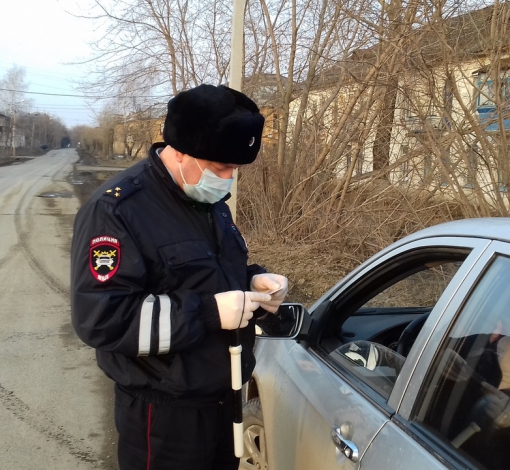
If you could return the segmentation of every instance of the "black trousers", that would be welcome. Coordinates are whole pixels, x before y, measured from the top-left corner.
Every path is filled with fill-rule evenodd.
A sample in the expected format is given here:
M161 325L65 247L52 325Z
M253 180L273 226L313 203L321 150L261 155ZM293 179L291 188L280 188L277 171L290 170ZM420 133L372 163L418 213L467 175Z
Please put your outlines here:
M119 470L238 470L239 459L234 456L233 433L233 408L232 391L227 392L224 398L213 400L177 399L160 393L148 392L134 392L115 386L115 423L119 434L118 445Z

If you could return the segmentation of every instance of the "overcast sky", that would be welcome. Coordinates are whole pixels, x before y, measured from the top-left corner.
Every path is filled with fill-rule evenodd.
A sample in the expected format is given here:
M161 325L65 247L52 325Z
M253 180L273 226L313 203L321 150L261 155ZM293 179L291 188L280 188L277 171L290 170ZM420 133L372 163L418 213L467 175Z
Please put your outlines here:
M97 34L94 23L90 20L75 18L65 11L79 12L76 0L7 0L2 3L0 18L0 78L14 65L22 66L26 72L26 81L30 83L29 92L26 96L30 97L34 103L32 111L46 112L57 116L69 127L81 124L92 125L96 122L94 112L100 110L101 104L94 104L92 110L85 100L81 98L55 95L82 95L75 88L76 84L87 72L86 66L64 65L90 56L88 42L93 41Z

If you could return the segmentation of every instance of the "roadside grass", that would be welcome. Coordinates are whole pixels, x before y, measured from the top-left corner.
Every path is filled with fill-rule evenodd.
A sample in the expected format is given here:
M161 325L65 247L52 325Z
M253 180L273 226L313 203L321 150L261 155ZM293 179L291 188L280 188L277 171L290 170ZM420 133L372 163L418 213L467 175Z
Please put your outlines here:
M241 186L249 179L240 177L237 223L248 242L251 262L263 265L271 272L277 272L288 277L290 285L288 300L302 303L309 306L350 271L390 244L420 229L443 222L462 218L462 213L455 202L434 200L422 192L404 192L399 188L380 181L370 182L349 192L342 210L338 212L329 210L327 203L321 208L303 206L300 210L303 215L297 218L291 227L276 212L265 196L266 192ZM327 200L327 192L323 197Z

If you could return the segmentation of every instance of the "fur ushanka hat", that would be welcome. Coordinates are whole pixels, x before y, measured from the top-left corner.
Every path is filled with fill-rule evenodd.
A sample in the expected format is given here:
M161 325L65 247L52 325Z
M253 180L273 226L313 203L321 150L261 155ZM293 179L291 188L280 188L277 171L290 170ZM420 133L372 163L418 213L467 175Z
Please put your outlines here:
M223 163L248 164L254 161L260 148L264 119L257 106L252 100L242 93L225 86L204 85L181 92L168 102L168 110L163 131L163 136L165 143L182 153L201 159Z

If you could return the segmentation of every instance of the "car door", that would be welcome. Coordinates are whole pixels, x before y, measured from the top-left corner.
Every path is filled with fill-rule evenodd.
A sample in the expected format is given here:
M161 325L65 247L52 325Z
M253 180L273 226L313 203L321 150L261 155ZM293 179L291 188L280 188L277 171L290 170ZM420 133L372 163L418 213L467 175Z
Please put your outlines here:
M390 251L365 264L327 293L313 308L311 331L296 342L285 340L260 340L256 351L258 364L255 373L259 387L266 437L269 470L330 470L358 468L363 465L365 452L379 442L375 438L385 431L396 411L395 403L400 404L420 355L415 350L425 347L435 326L440 320L451 300L483 252L488 241L448 237L415 241ZM426 313L428 318L407 359L396 365L399 356L395 352L400 334L407 324ZM423 306L412 301L423 289L409 279L420 274L422 285L430 285L429 269L443 270L444 278ZM390 358L389 362L372 367L368 356L359 358L350 348L353 343L368 345L366 351L372 351L372 345ZM415 456L418 465L429 468L445 468L438 460L418 447ZM393 294L411 287L401 307ZM402 463L391 468L421 468L407 466L406 456L402 455Z
M510 468L510 455L507 450L510 439L510 290L507 285L510 274L510 250L508 244L494 241L485 251L457 291L423 349L401 397L393 396L389 403L398 411L377 435L362 458L361 469L395 470L395 462L405 457L408 462L414 462L418 455L426 453L451 468L501 470ZM393 459L387 456L390 448ZM421 468L410 464L407 468Z

